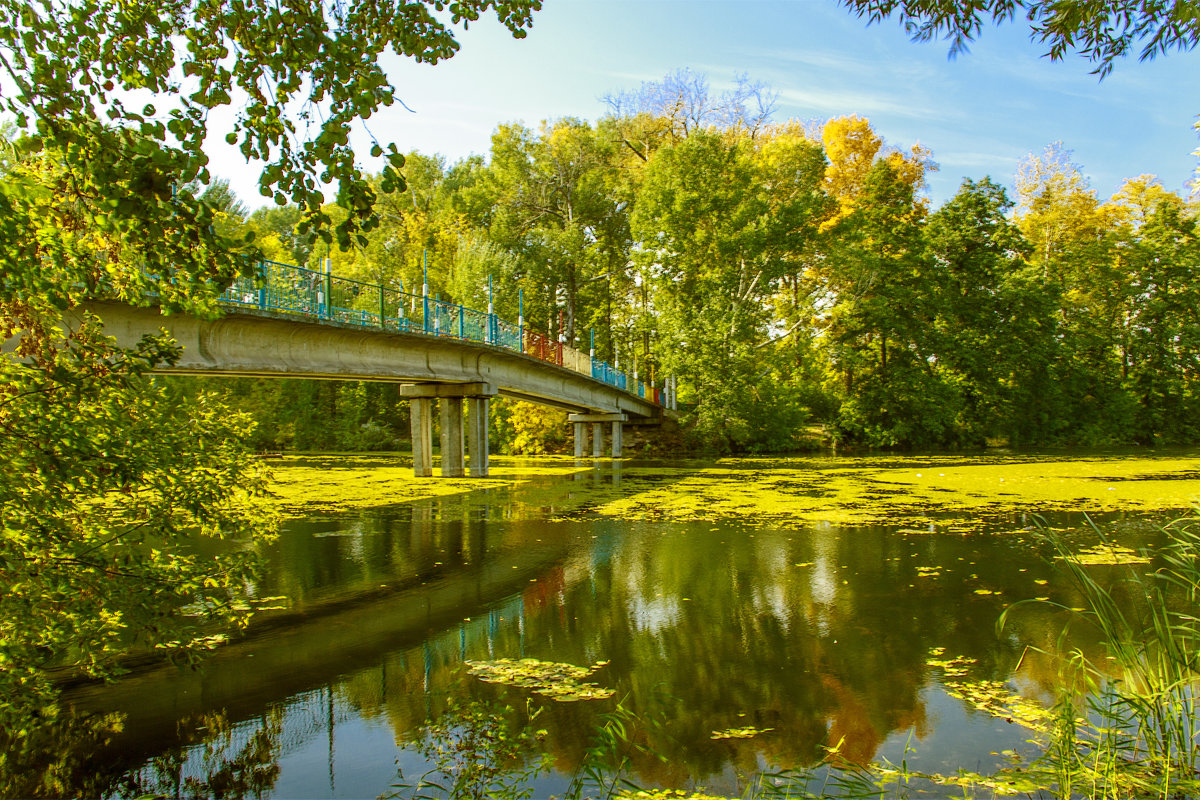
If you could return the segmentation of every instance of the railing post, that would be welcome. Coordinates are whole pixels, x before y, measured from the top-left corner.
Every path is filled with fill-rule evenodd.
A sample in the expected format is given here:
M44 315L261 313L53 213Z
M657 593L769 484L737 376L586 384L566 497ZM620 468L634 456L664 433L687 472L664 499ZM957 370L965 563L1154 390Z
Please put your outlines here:
M488 319L488 324L486 337L488 344L495 345L497 337L496 324L496 319L494 311L492 277L489 273L488 280L488 305L487 309Z
M260 285L258 289L259 310L266 310L267 305L268 268L265 261L259 261L256 268L256 272Z
M465 339L464 312L464 308L462 304L459 304L458 309L458 337L461 341Z
M325 305L326 311L326 316L329 320L333 318L333 299L332 284L331 261L327 262L327 271L325 275L325 287L326 301Z
M518 329L519 352L525 353L524 321L523 312L523 288L519 288L519 306Z
M429 291L428 278L427 251L423 251L424 261L422 291L423 317L423 329L426 334L431 333L431 328L429 316L429 311L430 307L428 295Z
M383 286L381 282L378 286L379 294L379 326L381 330L386 329L386 315L385 294Z

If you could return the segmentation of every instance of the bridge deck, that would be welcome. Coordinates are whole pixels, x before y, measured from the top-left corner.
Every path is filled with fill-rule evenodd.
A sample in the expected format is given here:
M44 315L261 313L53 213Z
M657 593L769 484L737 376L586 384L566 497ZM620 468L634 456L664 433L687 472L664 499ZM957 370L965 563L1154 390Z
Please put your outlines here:
M493 385L500 394L578 413L623 413L628 419L657 420L663 411L657 403L582 373L529 356L485 344L441 336L373 329L334 321L310 321L237 307L219 319L205 320L181 315L163 316L155 307L135 307L117 303L93 303L87 308L104 320L106 331L125 346L132 346L144 335L166 329L184 348L180 362L162 372L181 374L364 380L404 383L481 383Z

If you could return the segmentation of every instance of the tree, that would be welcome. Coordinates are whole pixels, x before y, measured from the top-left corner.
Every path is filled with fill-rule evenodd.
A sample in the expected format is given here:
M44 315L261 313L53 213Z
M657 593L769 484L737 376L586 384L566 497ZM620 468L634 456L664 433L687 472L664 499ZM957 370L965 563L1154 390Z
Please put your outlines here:
M1015 220L1031 247L1030 263L1057 300L1058 331L1062 347L1054 378L1072 404L1058 416L1071 424L1069 438L1087 443L1127 441L1132 434L1133 402L1120 385L1128 360L1126 324L1131 296L1130 262L1118 234L1117 218L1130 213L1101 203L1062 143L1054 143L1041 156L1029 156L1021 165L1016 179L1018 198Z
M672 141L679 141L694 132L712 127L724 130L735 130L749 133L753 137L768 125L779 95L762 82L752 81L744 74L736 76L733 89L717 94L713 93L706 75L684 68L668 74L660 81L644 81L638 90L606 95L604 99L617 119L632 120L644 115L657 122L656 128L668 133ZM625 141L644 160L650 154Z
M915 199L914 213L924 214L927 206L927 201L914 195L925 187L925 172L937 169L928 150L915 144L907 156L897 148L885 146L883 140L873 130L868 119L852 115L829 120L821 129L821 137L829 163L825 173L825 192L837 200L837 206L832 215L822 224L824 229L831 229L854 211L863 200L868 176L877 160L886 160L898 178L911 186Z
M935 353L929 332L933 298L923 241L924 214L911 182L890 159L875 161L864 181L860 203L836 228L838 241L831 249L826 280L831 303L825 318L824 345L834 390L842 399L836 425L844 438L877 446L923 446L954 443L961 396L933 367Z
M1093 72L1103 77L1110 73L1116 60L1124 57L1140 46L1139 59L1145 61L1173 50L1191 50L1200 40L1200 3L1192 0L973 0L841 0L842 4L872 24L897 14L914 41L929 41L940 36L951 43L950 56L966 51L968 43L978 36L986 22L997 24L1013 20L1020 12L1029 24L1031 38L1048 46L1046 54L1053 60L1059 60L1069 52L1076 52L1096 65Z
M980 445L992 437L1004 438L1014 445L1049 440L1056 430L1053 421L1063 410L1062 400L1050 375L1058 356L1055 304L1057 296L1024 260L1030 247L1008 215L1013 205L1002 188L988 179L977 182L965 180L957 194L931 216L923 234L929 258L926 279L932 293L930 310L932 348L936 355L936 367L961 393L963 408L957 423L962 440Z
M23 132L0 180L0 521L0 607L1 770L17 769L41 723L55 714L49 667L64 667L99 676L113 675L129 646L187 656L212 644L206 624L238 624L248 616L255 539L273 530L262 501L264 476L241 443L253 426L209 395L174 399L147 373L177 357L175 344L159 336L131 349L118 349L84 305L99 298L146 305L151 295L165 313L216 314L215 300L256 250L218 225L222 198L196 194L214 183L203 151L212 110L238 103L239 116L225 139L264 164L259 190L282 205L292 200L302 211L297 233L312 231L347 248L376 226L375 197L404 186L394 144L377 188L363 177L348 140L352 127L395 98L377 58L390 50L433 64L457 50L453 28L491 9L516 37L522 36L541 0L428 0L394 6L365 2L281 5L265 0L168 0L164 3L44 2L35 8L16 0L0 0L0 65L11 85L0 104ZM324 184L334 183L343 217L336 224L324 201ZM213 545L216 539L237 539L238 546Z
M612 195L614 150L588 123L573 118L543 124L537 135L520 125L501 126L493 138L492 170L501 191L499 199L503 209L492 233L516 252L525 251L538 296L547 298L546 316L551 318L560 298L564 319L560 333L566 343L574 345L580 327L581 293L613 264L613 252L623 267L628 247L627 218L624 205ZM556 320L547 319L548 326L555 327Z
M1195 441L1200 430L1195 422L1200 405L1197 377L1200 366L1200 255L1200 238L1196 219L1184 213L1182 200L1173 194L1150 191L1156 184L1135 178L1113 198L1157 196L1159 200L1147 214L1131 213L1132 224L1124 232L1124 256L1129 261L1130 286L1124 342L1126 353L1122 378L1124 387L1136 399L1135 438L1144 443L1185 443Z
M74 163L77 148L105 142L116 165L139 176L136 186L100 186L98 196L117 204L135 194L146 203L138 212L147 222L169 214L174 188L194 180L211 182L203 147L209 134L209 115L217 108L238 106L238 114L225 139L247 158L263 162L259 192L281 204L294 201L306 214L302 226L317 228L324 239L346 246L378 223L371 210L377 193L360 171L349 138L353 127L396 99L380 61L389 51L431 64L452 56L458 48L453 26L466 25L490 9L518 39L523 36L542 0L421 0L395 7L365 1L281 6L268 0L168 0L164 3L45 2L36 13L19 0L0 2L0 40L7 48L3 68L14 85L0 106L31 134L34 145ZM387 145L388 161L379 189L386 193L405 185L398 171L404 160L393 145ZM338 203L349 214L330 231L331 218L324 209L326 184L335 184ZM371 155L382 156L385 149L376 142ZM432 12L449 11L449 22Z
M687 375L694 392L696 432L725 447L773 446L763 439L763 419L793 406L787 401L772 405L771 363L762 364L774 319L770 301L777 293L784 277L796 274L816 232L816 223L827 207L820 191L824 162L819 145L800 136L764 134L759 140L706 129L656 151L648 164L632 221L644 281L650 286L659 335L658 357L663 372Z

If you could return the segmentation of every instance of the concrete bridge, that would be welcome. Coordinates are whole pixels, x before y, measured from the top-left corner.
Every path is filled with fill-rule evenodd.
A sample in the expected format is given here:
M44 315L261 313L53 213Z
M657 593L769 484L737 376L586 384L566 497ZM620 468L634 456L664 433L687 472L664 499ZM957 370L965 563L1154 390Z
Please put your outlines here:
M332 275L291 267L299 273L317 275L321 291L313 291L309 308L281 308L266 297L261 276L253 285L231 287L223 298L224 316L210 321L182 315L163 316L157 308L105 302L90 303L86 309L103 319L106 332L125 348L135 345L143 335L167 330L183 348L178 364L158 370L167 374L367 380L398 383L400 394L410 400L414 476L432 476L432 404L437 401L441 425L441 475L449 477L488 476L488 408L491 397L502 395L567 410L574 428L575 457L584 457L590 427L593 457L603 456L605 426L610 426L610 455L620 457L624 424L656 424L673 402L673 382L667 380L661 390L646 386L590 356L516 326L516 338L501 336L505 323L494 316L409 294L397 306L378 286L377 312L337 305ZM468 312L484 318L475 335L464 335ZM457 310L443 320L431 303Z

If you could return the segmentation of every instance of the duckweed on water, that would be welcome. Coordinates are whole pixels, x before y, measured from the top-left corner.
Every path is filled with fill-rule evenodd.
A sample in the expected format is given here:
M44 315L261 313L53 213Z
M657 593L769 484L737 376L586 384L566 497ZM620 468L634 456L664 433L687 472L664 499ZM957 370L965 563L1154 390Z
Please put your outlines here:
M753 726L744 726L746 727L732 728L712 732L710 736L711 740L748 739L753 738L763 733L771 732L775 728L757 728Z
M798 529L817 523L841 525L896 525L906 534L954 533L968 535L981 530L981 518L1018 511L1038 513L1064 511L1096 513L1116 511L1152 512L1184 510L1200 495L1200 457L1142 455L1093 457L992 455L889 458L862 457L775 459L726 459L669 466L623 462L609 473L592 471L593 461L554 457L494 459L489 479L414 479L408 455L292 455L273 463L273 488L283 513L295 515L391 505L517 485L544 478L575 477L537 489L552 520L596 516L628 520L694 522L736 519L748 523Z
M1064 457L1050 456L936 456L904 459L863 458L766 460L762 459L724 459L706 466L653 470L654 481L639 482L651 471L631 468L623 473L622 491L598 499L594 510L600 515L630 519L692 521L735 518L787 527L801 527L816 523L847 525L898 524L906 534L977 532L980 516L1015 511L1159 511L1185 509L1200 492L1196 458L1143 456Z
M614 695L614 690L603 688L582 680L607 665L608 661L602 661L587 667L581 667L570 664L526 658L518 660L502 659L491 661L467 661L468 673L485 682L525 688L559 702L570 702L595 699L606 699Z
M1052 711L1013 692L1005 683L989 680L968 680L970 675L977 662L974 658L959 656L946 658L944 648L932 648L925 664L940 672L942 685L948 694L962 701L977 710L999 719L1018 723L1035 732L1046 733L1053 716Z
M503 463L490 467L490 478L414 478L410 456L394 454L322 454L318 455L290 455L270 463L273 479L271 490L282 513L291 517L385 506L463 494L477 490L510 487L535 477L566 475L584 470L573 462L547 457L534 464L522 463L520 467Z
M1101 565L1117 565L1148 564L1150 561L1149 557L1142 555L1127 547L1105 544L1077 551L1070 556L1070 560L1082 565L1090 566Z

